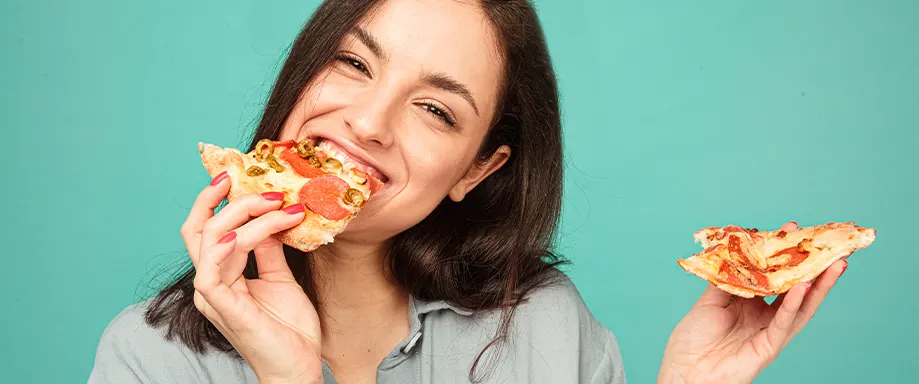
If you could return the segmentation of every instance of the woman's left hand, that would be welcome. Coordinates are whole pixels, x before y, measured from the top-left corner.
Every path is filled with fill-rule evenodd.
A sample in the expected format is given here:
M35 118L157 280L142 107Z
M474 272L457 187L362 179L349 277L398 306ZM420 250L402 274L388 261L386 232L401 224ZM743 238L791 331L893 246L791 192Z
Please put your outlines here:
M657 383L750 383L763 369L774 361L781 351L800 330L807 324L847 266L847 261L843 259L834 263L812 283L800 283L770 304L760 297L748 299L733 296L710 285L690 311L675 328L667 345ZM784 230L794 230L798 226L792 222L782 226Z

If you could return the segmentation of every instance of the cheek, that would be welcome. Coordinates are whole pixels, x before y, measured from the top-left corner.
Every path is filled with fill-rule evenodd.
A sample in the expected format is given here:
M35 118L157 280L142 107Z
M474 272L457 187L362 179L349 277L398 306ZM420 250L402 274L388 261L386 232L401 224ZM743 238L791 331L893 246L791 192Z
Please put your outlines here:
M301 132L304 124L316 117L325 115L348 106L355 98L358 91L355 87L335 81L335 77L323 72L318 78L326 79L324 82L304 90L285 122L280 135L280 140L296 139Z
M417 139L407 143L403 148L403 153L409 172L409 188L416 189L423 189L429 192L437 192L437 199L443 198L462 176L465 172L468 155L464 149L465 145L452 140L445 142L430 140L421 140Z

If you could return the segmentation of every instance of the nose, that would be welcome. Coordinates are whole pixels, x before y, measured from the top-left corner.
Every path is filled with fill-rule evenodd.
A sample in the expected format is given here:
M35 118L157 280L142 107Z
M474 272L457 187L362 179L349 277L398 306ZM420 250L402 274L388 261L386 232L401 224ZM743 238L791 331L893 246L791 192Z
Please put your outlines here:
M381 94L384 92L364 92L363 94L355 98L354 102L348 109L344 116L345 123L353 133L356 139L366 145L387 148L393 144L394 136L392 129L392 121L394 102L393 97Z

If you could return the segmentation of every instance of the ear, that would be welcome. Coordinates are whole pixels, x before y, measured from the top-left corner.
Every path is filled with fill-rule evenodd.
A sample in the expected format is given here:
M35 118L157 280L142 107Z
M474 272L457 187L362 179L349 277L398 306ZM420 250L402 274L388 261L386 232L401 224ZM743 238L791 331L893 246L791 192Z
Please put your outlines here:
M501 145L486 162L482 163L477 161L473 163L466 173L454 186L450 191L448 195L454 202L461 202L465 196L482 181L503 166L510 156L511 152L510 148L506 145Z

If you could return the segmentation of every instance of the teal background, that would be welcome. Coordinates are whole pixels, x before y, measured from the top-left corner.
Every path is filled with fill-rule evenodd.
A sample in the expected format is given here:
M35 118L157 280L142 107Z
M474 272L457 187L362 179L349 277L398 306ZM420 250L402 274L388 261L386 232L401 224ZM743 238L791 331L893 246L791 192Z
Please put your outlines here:
M916 381L919 335L913 320L919 309L912 287L919 264L913 223L919 213L919 153L919 1L552 1L538 2L558 72L563 99L568 167L564 221L558 247L576 263L569 270L594 314L619 337L630 383L653 383L669 332L705 287L702 281L681 271L675 260L699 250L691 235L699 227L732 223L771 229L793 218L803 225L848 219L879 229L876 244L850 257L851 266L809 326L756 382L768 383L896 383ZM147 296L163 276L160 271L184 260L178 230L195 195L209 181L194 150L197 140L236 145L251 128L285 50L318 1L19 1L1 0L0 5L0 122L6 141L7 176L2 192L4 268L0 348L5 383L84 383L91 369L97 340L109 320L124 307Z

